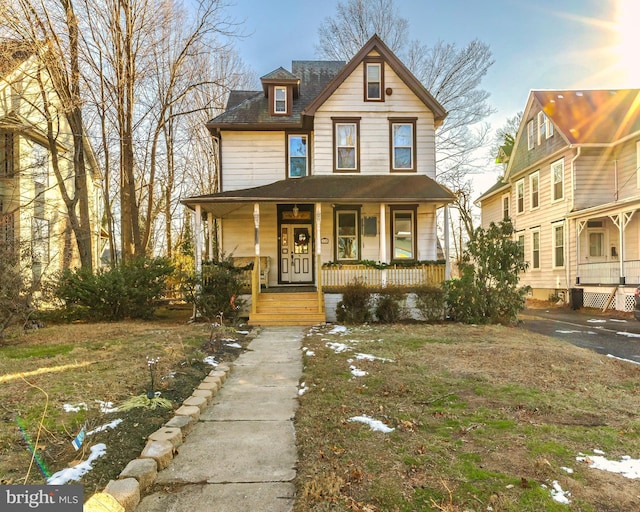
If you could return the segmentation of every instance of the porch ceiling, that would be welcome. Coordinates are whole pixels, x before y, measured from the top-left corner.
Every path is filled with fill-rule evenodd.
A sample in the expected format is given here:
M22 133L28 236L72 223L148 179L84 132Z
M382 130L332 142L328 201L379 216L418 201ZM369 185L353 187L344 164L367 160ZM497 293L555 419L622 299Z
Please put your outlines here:
M283 180L262 186L244 189L191 197L182 199L181 203L192 209L199 204L203 211L210 212L216 217L223 217L247 203L314 202L365 203L434 203L439 206L452 202L454 196L447 188L442 186L432 179L423 175L327 175Z

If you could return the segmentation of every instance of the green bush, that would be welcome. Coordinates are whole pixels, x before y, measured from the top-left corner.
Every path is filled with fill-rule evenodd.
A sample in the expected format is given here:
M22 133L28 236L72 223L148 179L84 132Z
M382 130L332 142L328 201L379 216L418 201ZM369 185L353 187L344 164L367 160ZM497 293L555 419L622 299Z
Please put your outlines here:
M514 229L510 221L503 221L499 224L491 224L487 230L478 227L469 243L459 266L461 277L445 282L445 286L449 315L451 319L462 322L483 324L494 323L512 324L516 322L518 313L524 308L528 287L519 287L519 273L527 269L527 263L523 260L521 247L513 238Z
M172 273L173 268L166 258L143 258L104 269L99 269L95 274L85 269L64 270L54 291L55 296L63 302L69 319L76 318L104 321L117 321L125 318L138 319L150 319L154 314L159 300L164 293L167 277Z
M361 282L357 280L346 286L343 292L342 300L337 304L336 311L336 317L339 323L354 324L361 324L371 321L371 292Z
M387 287L377 295L375 310L375 314L379 322L384 323L395 323L405 318L406 316L406 310L404 306L404 301L406 297L406 290L396 287Z
M25 276L30 269L26 262L30 262L31 254L26 250L21 251L16 246L0 241L0 342L3 337L6 329L13 325L23 323L28 319L33 312L29 285Z
M431 323L440 321L444 318L445 304L445 291L440 287L424 285L413 290L415 297L415 307L423 320Z
M238 269L233 266L230 259L224 259L214 264L206 265L205 277L194 275L185 284L183 291L187 301L194 304L199 316L208 321L212 321L217 318L227 319L234 323L236 322L244 301L239 298L243 285L241 276L243 269ZM201 285L199 291L197 285Z

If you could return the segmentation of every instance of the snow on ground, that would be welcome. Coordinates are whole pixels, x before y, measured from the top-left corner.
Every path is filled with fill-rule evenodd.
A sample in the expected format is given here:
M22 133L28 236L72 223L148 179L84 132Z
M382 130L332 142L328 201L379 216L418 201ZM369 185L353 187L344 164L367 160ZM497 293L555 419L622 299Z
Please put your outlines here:
M214 356L208 356L203 359L203 363L210 365L215 367L218 366L218 362L215 360Z
M52 485L63 485L73 481L78 481L88 472L93 468L93 462L106 453L106 445L102 442L91 447L91 454L87 460L71 468L66 468L57 472L47 479L47 484Z
M608 459L604 456L604 452L594 450L595 455L591 455L587 456L582 454L575 459L578 461L587 463L591 469L597 469L620 474L629 479L640 479L640 459L633 459L629 456L624 456L618 461Z
M226 343L225 345L228 347L232 348L236 348L241 349L242 347L239 343L235 342L231 343Z
M88 436L109 429L113 429L123 421L122 419L116 419L111 422L96 428L90 431L86 432L87 437Z
M552 481L552 486L551 495L553 500L560 503L565 504L570 504L569 496L571 496L571 493L567 491L563 491L558 481Z
M337 325L336 325L327 333L330 334L345 334L347 333L347 329L345 326Z
M350 367L351 374L355 377L362 377L367 375L369 373L365 371L360 369L359 369L356 367L352 365Z
M394 428L389 427L385 424L379 420L376 420L370 417L365 415L350 417L348 421L353 422L359 422L364 423L370 426L372 430L379 431L385 433L393 432Z
M306 386L306 382L303 382L299 384L298 395L301 396L306 393L306 392L309 388Z
M374 356L370 354L358 353L357 352L356 357L357 359L361 360L376 361L376 360L384 362L395 362L391 359L390 359Z
M606 320L604 319L590 319L586 321L589 323L606 323Z

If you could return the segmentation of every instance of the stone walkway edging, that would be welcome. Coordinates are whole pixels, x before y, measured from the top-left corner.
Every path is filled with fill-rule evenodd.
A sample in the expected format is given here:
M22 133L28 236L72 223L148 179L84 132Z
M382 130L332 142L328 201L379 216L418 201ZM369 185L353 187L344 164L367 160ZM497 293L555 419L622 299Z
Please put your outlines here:
M83 512L134 512L140 501L143 494L155 481L159 470L163 469L169 465L178 447L196 424L202 410L210 404L232 369L232 364L221 363L204 378L202 382L175 412L173 418L167 422L159 429L148 436L148 442L138 458L131 461L120 474L117 480L111 480L103 491L92 495L83 506Z

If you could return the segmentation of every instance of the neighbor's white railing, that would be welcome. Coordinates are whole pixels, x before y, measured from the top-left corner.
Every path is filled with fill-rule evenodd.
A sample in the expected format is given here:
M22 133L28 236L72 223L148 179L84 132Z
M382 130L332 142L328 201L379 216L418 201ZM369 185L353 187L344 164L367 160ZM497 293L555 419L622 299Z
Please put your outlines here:
M322 268L322 282L324 288L340 288L345 287L357 281L371 288L378 288L390 286L409 287L424 285L439 286L445 279L445 264L426 264L413 267L393 266L383 269L378 269L364 265L352 265L346 264Z

